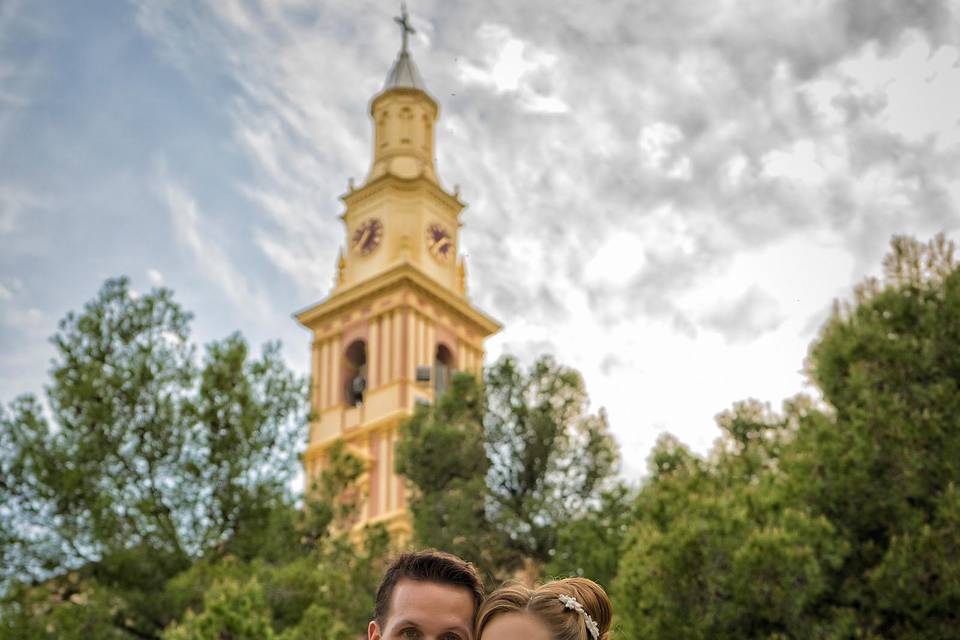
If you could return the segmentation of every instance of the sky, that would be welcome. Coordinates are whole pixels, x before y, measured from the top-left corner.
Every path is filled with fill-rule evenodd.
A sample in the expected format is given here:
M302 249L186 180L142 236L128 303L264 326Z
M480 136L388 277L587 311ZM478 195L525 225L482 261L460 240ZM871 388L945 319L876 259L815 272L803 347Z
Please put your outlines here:
M803 373L804 360L836 298L849 298L854 285L879 270L893 234L960 239L960 0L655 0L624 2L410 0L412 55L442 112L435 137L440 181L468 202L461 237L471 301L506 327L487 343L488 361L509 352L527 363L545 353L582 372L594 410L604 406L623 452L625 476L641 477L656 437L667 431L701 453L719 436L714 415L749 397L778 406L797 392L816 394ZM84 0L0 0L0 403L27 392L43 393L54 351L48 340L61 317L92 299L106 279L126 274L137 292L165 285L194 316L193 338L202 344L240 330L253 344L281 339L288 365L306 374L310 339L290 314L328 296L343 235L340 199L351 177L363 181L371 161L370 99L379 91L399 48L398 2L358 0Z

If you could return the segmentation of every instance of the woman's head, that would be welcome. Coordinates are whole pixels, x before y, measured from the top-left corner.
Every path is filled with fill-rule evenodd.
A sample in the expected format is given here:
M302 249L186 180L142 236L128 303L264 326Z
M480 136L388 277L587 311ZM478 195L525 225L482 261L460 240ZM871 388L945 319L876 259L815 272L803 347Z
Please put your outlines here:
M493 592L483 604L478 612L475 637L479 640L509 640L510 636L525 640L608 640L612 611L609 599L603 589L593 581L583 578L568 578L547 583L534 589L516 584L507 585Z

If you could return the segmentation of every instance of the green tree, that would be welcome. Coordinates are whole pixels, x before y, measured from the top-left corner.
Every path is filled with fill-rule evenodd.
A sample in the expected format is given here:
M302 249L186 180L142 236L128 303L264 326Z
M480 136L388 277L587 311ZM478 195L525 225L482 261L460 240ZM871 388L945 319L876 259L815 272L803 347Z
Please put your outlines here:
M494 523L509 536L511 543L525 556L539 563L548 562L556 547L559 525L572 521L596 505L602 491L611 487L619 462L618 447L610 434L605 411L601 408L597 414L589 413L589 400L581 375L573 369L558 364L550 357L542 357L525 373L512 357L502 358L488 370L485 379L486 409L484 419L486 446L491 463L488 481L492 498L491 510Z
M488 582L495 582L502 566L517 566L520 562L515 552L509 548L506 536L492 525L487 515L488 493L486 478L490 465L486 452L483 425L483 390L478 380L471 375L461 373L454 376L449 390L431 407L419 406L413 417L402 425L400 438L396 446L396 468L416 490L410 495L409 506L412 512L416 544L445 550L473 561L484 574Z
M243 584L255 579L262 587L266 611L273 631L284 640L321 638L325 640L354 640L358 631L365 628L372 610L375 590L383 571L390 548L388 535L382 526L366 528L361 534L359 546L347 535L363 496L355 490L358 478L365 470L360 460L338 442L333 447L313 490L306 496L304 508L298 511L293 535L274 541L295 550L295 557L276 562L266 553L250 559L216 553L209 554L167 582L166 595L176 611L205 611L207 594L218 583L229 582Z
M635 507L637 518L628 535L614 590L618 621L626 637L661 638L841 638L848 628L844 611L834 611L823 598L830 588L831 571L841 562L847 550L829 522L785 501L779 460L793 424L804 415L809 403L800 401L788 404L782 417L756 402L740 403L717 418L723 436L708 459L699 459L669 436L661 439L651 455L651 477L642 489Z
M282 557L291 555L290 545L276 542L291 533L295 514L287 486L296 466L295 451L305 420L305 382L285 368L276 345L267 345L259 357L252 357L244 340L236 334L208 346L199 364L189 337L190 316L164 288L135 296L123 278L109 281L80 314L68 313L52 340L56 348L47 395L52 420L48 420L41 402L33 396L20 397L0 413L0 512L4 522L0 551L6 581L50 584L51 578L78 570L101 596L61 611L108 622L131 637L155 638L177 612L165 596L166 582L206 554ZM100 609L91 608L94 601L108 603Z
M742 403L718 418L723 436L709 456L699 459L672 439L663 439L651 456L651 476L640 492L614 589L619 621L627 637L666 638L904 638L929 640L954 637L960 619L960 526L957 489L960 473L960 279L952 245L941 236L926 244L895 237L882 280L869 280L857 289L853 304L838 305L811 349L806 371L824 397L820 406L806 398L787 402L780 416L755 403Z
M610 588L617 573L623 546L630 527L635 520L634 507L635 493L625 485L617 483L613 488L601 493L598 501L575 519L558 525L556 548L543 573L547 578L577 576L588 577L606 588Z
M852 551L837 579L841 586L836 597L859 613L856 620L865 633L882 637L941 638L945 629L958 627L960 603L956 579L960 566L957 521L951 518L960 477L960 275L954 246L941 235L926 244L904 237L893 238L892 249L884 261L884 280L868 280L856 290L853 304L839 305L810 352L807 369L831 410L831 419L818 421L800 433L786 468L792 476L794 495L828 518L848 540ZM893 575L908 566L915 570ZM931 566L930 574L918 569ZM935 563L930 554L941 554Z
M492 578L502 578L525 565L538 573L555 555L560 530L602 506L602 493L614 487L619 455L602 409L598 414L589 413L587 395L580 374L544 356L525 372L512 357L504 357L487 370L483 385L468 375L457 376L452 387L434 406L421 408L403 427L397 454L397 468L416 489L411 501L418 543L449 549L475 561Z
M318 548L328 539L333 531L342 531L348 529L355 521L364 497L356 489L357 481L365 470L363 463L357 456L348 451L343 440L337 440L330 448L323 470L312 484L311 489L305 500L304 517L299 527L304 543Z
M272 640L276 637L270 623L270 614L262 588L256 578L244 583L226 581L218 583L205 595L203 611L199 614L189 611L181 622L173 625L163 633L163 640Z
M32 585L21 583L12 584L0 610L0 638L14 640L48 640L52 638L67 640L81 640L93 638L108 640L126 640L131 637L114 623L113 616L117 610L117 598L108 590L101 587L81 571L72 571L51 579L41 585Z
M276 596L272 604L276 612L286 612L287 621L279 620L278 628L286 628L286 622L298 621L287 630L285 638L317 638L318 621L326 620L324 640L353 640L366 626L373 610L375 593L392 548L389 535L383 525L364 526L358 537L353 537L356 516L366 496L357 490L358 479L367 470L359 458L347 450L343 441L338 441L330 450L325 466L307 497L301 527L301 541L309 545L310 554L299 561L275 568L268 578ZM290 599L289 593L300 593L300 599Z

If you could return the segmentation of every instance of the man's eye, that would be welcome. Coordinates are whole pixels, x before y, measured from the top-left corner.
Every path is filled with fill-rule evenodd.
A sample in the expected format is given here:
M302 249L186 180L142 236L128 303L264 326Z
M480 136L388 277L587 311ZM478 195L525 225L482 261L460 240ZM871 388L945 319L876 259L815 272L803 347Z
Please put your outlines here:
M401 631L400 637L406 640L418 640L420 637L419 630L412 628L408 628Z
M461 636L458 634L453 632L449 632L443 636L442 640L462 640Z

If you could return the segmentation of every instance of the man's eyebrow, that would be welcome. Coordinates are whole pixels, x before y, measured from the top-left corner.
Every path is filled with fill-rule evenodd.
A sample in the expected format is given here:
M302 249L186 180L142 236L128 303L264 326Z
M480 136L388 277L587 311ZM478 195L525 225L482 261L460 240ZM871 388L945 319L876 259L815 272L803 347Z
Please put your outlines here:
M419 624L412 620L406 619L402 619L395 625L398 627L414 627L420 629Z
M456 632L464 636L464 638L468 638L469 634L466 627L459 625L453 625L445 629L444 632ZM395 626L400 628L407 627L412 627L419 630L420 628L418 623L412 620L406 619L400 619Z

